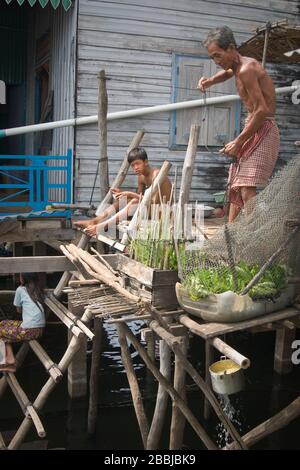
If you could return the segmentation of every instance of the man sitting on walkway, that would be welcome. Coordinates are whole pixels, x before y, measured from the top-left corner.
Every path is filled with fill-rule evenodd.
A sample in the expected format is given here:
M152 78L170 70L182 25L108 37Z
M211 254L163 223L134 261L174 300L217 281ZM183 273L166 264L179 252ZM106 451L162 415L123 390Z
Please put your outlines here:
M138 175L138 187L137 192L122 191L118 188L110 188L116 201L106 209L98 216L92 220L82 221L78 221L73 224L77 227L84 229L84 232L91 236L96 236L97 230L106 230L110 224L115 224L123 219L133 215L137 208L140 199L147 188L151 186L154 180L157 176L160 170L150 166L146 151L141 147L136 147L129 152L128 157L128 161L135 174ZM151 200L153 204L158 204L161 196L168 203L171 193L171 184L167 176L160 186L160 194L156 193Z

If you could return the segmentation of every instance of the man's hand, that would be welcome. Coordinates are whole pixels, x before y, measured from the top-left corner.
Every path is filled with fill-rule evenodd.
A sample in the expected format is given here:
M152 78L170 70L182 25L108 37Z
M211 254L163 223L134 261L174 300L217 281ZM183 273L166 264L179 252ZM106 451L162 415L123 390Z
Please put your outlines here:
M208 88L211 86L211 82L209 78L203 77L201 77L198 83L197 88L198 89L203 92Z
M219 152L220 153L224 153L232 157L237 158L242 147L242 144L237 141L238 140L233 140L225 145Z
M90 225L86 227L83 231L87 234L92 237L96 237L97 232L96 229L96 225Z
M116 200L118 200L122 198L127 198L127 200L130 196L132 194L128 191L123 191L121 192L121 191L119 192L114 194Z
M116 187L117 188L112 187L114 188L111 188L111 192L114 194L120 193L122 191L120 189Z

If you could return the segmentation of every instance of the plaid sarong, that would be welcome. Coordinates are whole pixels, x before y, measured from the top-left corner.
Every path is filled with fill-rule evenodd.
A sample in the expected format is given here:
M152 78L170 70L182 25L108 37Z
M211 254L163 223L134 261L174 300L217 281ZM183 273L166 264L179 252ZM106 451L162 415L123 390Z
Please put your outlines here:
M0 339L10 342L14 342L29 341L39 338L43 332L43 328L27 328L25 329L21 327L22 321L16 320L4 320L0 322Z
M279 154L280 140L279 131L274 118L269 116L257 132L245 142L235 162L230 165L228 183L228 202L238 205L239 207L243 207L243 201L240 192L240 187L265 187L273 171Z

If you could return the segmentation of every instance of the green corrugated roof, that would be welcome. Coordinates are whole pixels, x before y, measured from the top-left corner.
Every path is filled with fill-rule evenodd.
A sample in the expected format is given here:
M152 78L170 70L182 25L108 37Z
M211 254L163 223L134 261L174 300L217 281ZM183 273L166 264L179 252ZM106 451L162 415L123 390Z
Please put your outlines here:
M14 2L15 5L16 1L20 6L26 1L28 2L30 6L34 6L37 2L38 3L44 8L47 4L49 4L55 9L61 4L66 11L70 8L72 4L72 0L5 0L7 4Z

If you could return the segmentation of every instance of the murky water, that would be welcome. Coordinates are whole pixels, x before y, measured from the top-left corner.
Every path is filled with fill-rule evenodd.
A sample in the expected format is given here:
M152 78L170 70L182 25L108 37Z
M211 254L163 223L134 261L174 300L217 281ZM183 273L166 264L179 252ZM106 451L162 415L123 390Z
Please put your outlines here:
M48 400L42 415L42 420L46 429L50 448L85 449L142 449L142 444L131 400L130 391L120 356L116 333L112 326L106 325L105 330L100 374L99 411L96 434L91 439L87 435L87 399L70 400L67 393L66 378L58 385ZM227 335L225 339L229 344L251 359L252 365L246 372L246 390L233 395L218 397L222 407L238 431L242 435L273 415L300 395L300 366L294 366L293 373L280 377L273 372L274 333L261 333L255 335L244 333ZM187 383L189 405L195 415L220 448L230 441L228 434L212 412L209 420L205 422L203 418L203 397L188 376ZM24 365L17 375L18 378L32 402L48 377L32 352L28 356ZM266 449L300 449L299 433L300 429L300 418L296 418L286 429L277 432L260 442L253 448ZM147 416L151 419L155 403L157 385L145 368L143 363L134 349L130 349L136 372L143 395ZM22 416L19 406L9 390L0 401L0 431L14 430L19 426ZM59 361L66 347L66 328L59 325L48 326L42 344L54 360ZM193 337L190 344L189 359L203 376L204 368L204 345L201 339ZM184 438L184 449L202 449L203 445L187 423ZM163 450L168 448L170 417L170 405L160 446ZM143 323L137 322L130 326L137 336ZM31 431L26 440L38 440L35 432ZM90 362L89 344L87 354L88 365ZM216 353L214 360L218 360L220 356Z

